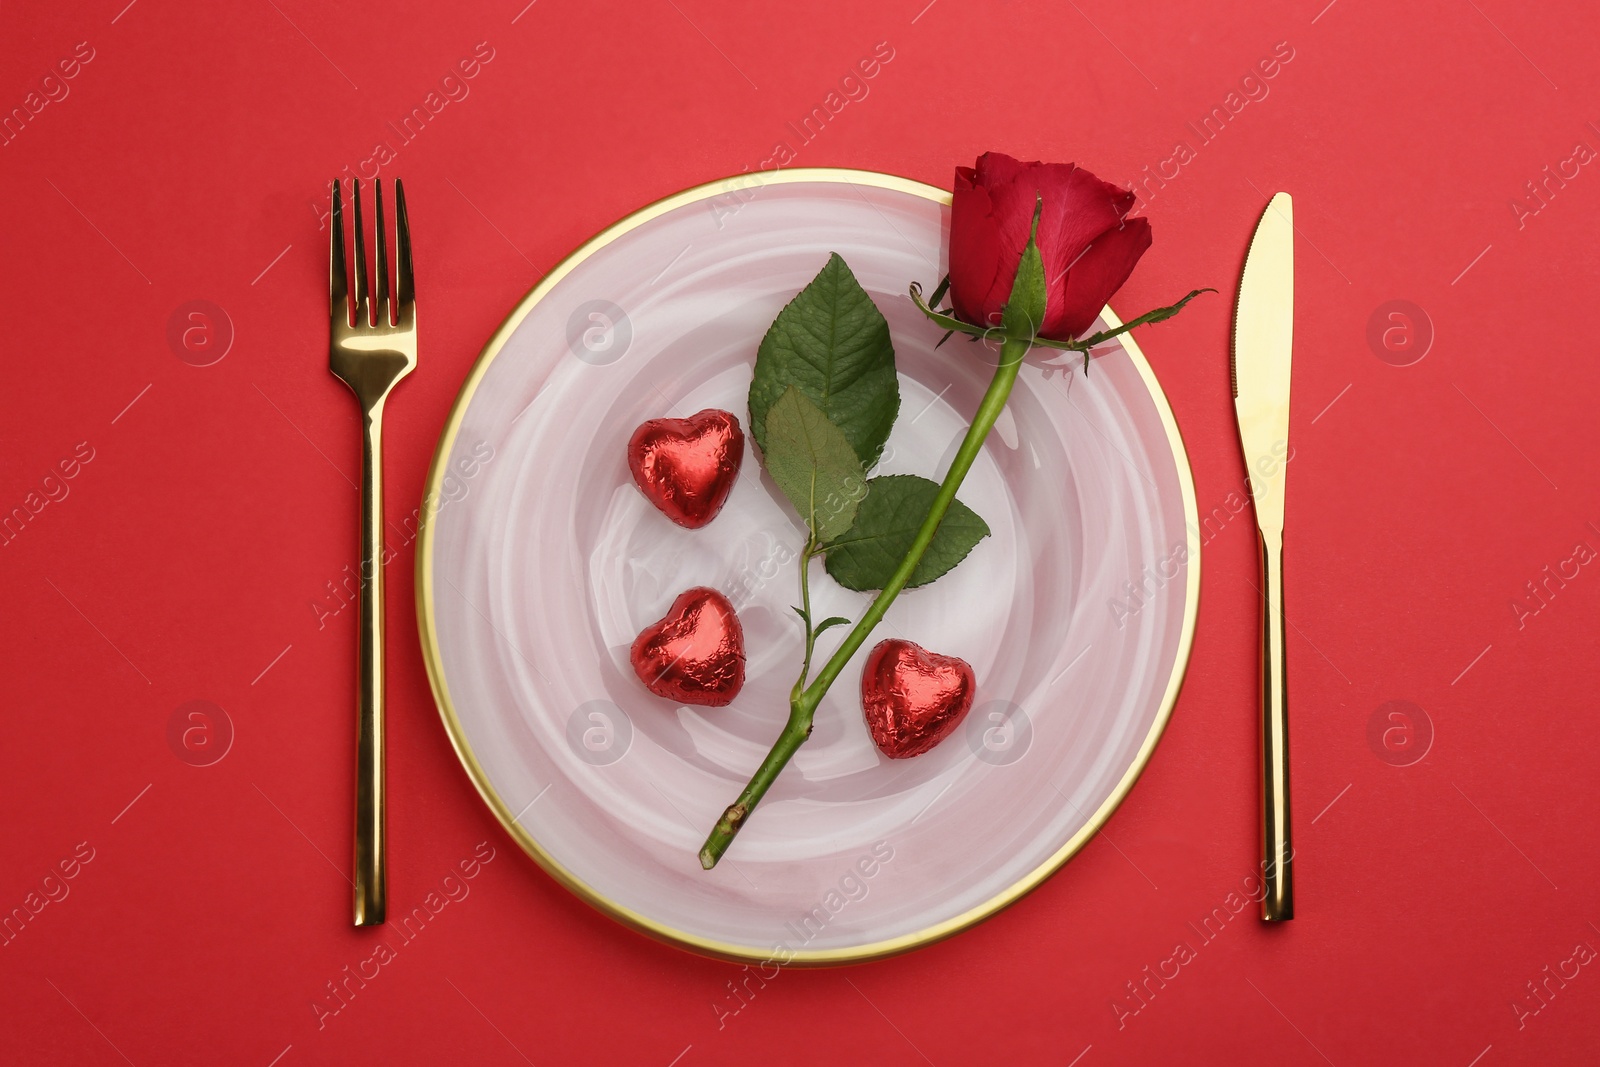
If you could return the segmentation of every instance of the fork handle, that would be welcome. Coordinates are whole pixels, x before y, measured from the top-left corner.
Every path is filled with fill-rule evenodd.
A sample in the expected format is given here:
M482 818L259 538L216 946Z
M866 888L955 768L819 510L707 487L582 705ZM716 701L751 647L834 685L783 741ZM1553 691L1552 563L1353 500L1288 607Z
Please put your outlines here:
M358 672L353 904L355 926L384 924L386 912L386 807L385 801L383 528L382 459L382 401L365 409L361 489L360 575L358 605Z
M1260 659L1260 712L1262 791L1262 876L1264 895L1261 901L1261 918L1267 921L1283 921L1293 919L1292 862L1288 750L1288 718L1282 552L1282 535L1280 530L1270 533L1258 532L1262 597Z

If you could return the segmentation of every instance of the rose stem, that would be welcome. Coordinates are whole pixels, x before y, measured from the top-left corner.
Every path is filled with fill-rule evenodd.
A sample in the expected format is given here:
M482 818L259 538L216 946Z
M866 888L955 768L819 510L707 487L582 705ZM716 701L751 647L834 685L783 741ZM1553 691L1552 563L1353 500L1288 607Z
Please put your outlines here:
M815 533L808 535L807 542L800 557L799 577L802 602L802 619L805 630L805 646L802 670L791 692L791 702L799 697L805 685L809 672L815 645L816 633L813 626L809 588L809 566L811 559L819 552Z
M811 733L813 714L821 699L882 618L911 577L1009 397L1031 342L1027 340L1008 338L1003 342L995 374L927 515L902 562L854 628L808 686L792 695L790 715L783 731L736 801L724 811L698 854L704 869L713 868L776 778ZM802 554L802 568L809 567L810 553Z

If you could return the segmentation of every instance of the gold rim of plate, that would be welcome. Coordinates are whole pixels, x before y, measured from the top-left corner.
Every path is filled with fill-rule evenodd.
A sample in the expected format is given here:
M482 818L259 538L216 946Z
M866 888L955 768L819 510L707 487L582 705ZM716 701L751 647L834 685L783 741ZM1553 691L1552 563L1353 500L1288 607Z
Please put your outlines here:
M774 948L721 942L676 929L605 897L565 868L521 826L476 759L452 701L444 672L436 627L433 572L433 526L426 502L440 499L449 458L464 415L484 375L532 308L576 267L605 246L639 226L686 205L763 186L811 183L842 183L903 192L944 205L951 203L950 192L900 176L842 168L799 168L752 177L748 175L702 184L650 204L602 231L558 264L525 296L487 343L461 388L442 431L425 485L417 557L416 593L420 641L431 688L454 749L478 791L505 829L548 874L592 906L646 935L710 957L744 963L774 960ZM1145 768L1172 714L1191 654L1200 587L1200 546L1197 504L1190 462L1171 409L1152 369L1130 333L1118 339L1138 371L1161 418L1179 480L1184 505L1188 555L1184 618L1180 641L1159 711L1133 762L1112 792L1077 833L1049 858L999 894L955 917L906 935L843 949L793 951L787 965L822 966L861 962L895 955L945 939L1003 910L1037 887L1071 858L1107 822ZM1121 323L1108 306L1102 316L1113 327Z

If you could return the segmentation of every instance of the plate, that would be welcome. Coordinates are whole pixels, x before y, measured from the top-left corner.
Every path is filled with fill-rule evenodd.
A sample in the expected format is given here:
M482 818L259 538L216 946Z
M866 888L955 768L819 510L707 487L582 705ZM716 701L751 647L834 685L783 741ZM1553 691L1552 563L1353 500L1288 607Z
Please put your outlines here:
M715 870L701 870L696 851L779 733L801 657L796 556L804 540L796 517L760 466L753 443L723 513L698 532L675 527L637 492L626 469L626 441L640 421L720 406L745 420L755 348L779 310L838 251L889 320L902 388L902 411L878 472L941 476L992 373L984 347L941 338L906 296L913 279L930 289L943 273L950 194L927 185L871 172L796 169L700 186L642 209L584 245L529 292L490 341L463 386L439 442L423 501L417 588L423 654L445 727L469 775L505 827L546 871L596 907L642 931L706 955L752 962L830 964L890 955L948 936L1004 908L1058 869L1107 819L1144 767L1171 713L1188 659L1199 593L1199 525L1188 458L1160 386L1131 338L1096 358L1090 375L1031 362L960 493L993 533L940 582L903 594L817 711L814 732ZM878 639L893 635L969 661L979 678L976 704L961 728L931 752L904 762L884 759L871 742L859 708L859 662ZM646 692L629 668L629 643L687 587L713 585L735 602L747 633L747 685L727 708L682 707ZM858 616L870 598L840 588L816 568L814 616ZM843 636L839 628L820 639L819 662Z

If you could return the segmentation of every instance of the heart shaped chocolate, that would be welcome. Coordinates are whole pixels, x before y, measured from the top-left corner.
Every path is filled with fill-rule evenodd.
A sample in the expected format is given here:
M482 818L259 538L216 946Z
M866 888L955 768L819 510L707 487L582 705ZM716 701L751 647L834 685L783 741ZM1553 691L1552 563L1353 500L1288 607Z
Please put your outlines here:
M705 409L686 419L652 419L637 427L628 445L628 464L635 482L647 498L675 523L696 530L711 522L723 507L737 477L744 453L744 437L737 417L720 409Z
M695 587L679 595L664 618L643 630L631 646L630 661L637 676L652 693L685 704L718 707L731 703L743 686L745 674L744 633L732 604L718 591L705 587Z
M931 653L910 641L891 639L879 643L869 654L862 676L861 695L865 721L878 748L892 760L914 757L934 747L960 724L972 706L976 685L973 669L964 660Z

